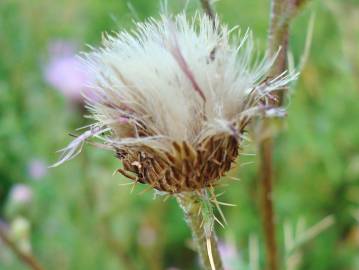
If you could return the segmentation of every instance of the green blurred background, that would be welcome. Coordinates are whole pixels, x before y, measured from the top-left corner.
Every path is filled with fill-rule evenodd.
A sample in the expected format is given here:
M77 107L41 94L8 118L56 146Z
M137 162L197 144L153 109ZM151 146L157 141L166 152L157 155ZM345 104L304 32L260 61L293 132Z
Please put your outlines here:
M110 153L87 146L79 157L55 169L46 168L59 157L55 152L72 140L68 134L89 122L81 116L85 113L77 91L85 75L73 69L74 54L88 50L86 44L99 45L102 33L132 28L132 19L142 20L150 16L158 17L161 1L153 0L60 0L0 0L0 223L21 251L32 254L48 269L130 269L168 270L183 269L199 269L195 253L191 248L190 233L174 200L153 199L151 191L141 195L141 186L130 194L130 186L119 186L129 181L111 173L120 165ZM312 44L309 56L289 103L289 114L284 131L276 138L274 199L282 269L322 270L327 269L359 269L359 0L312 0L293 22L290 41L294 62L298 63L304 50L310 17L315 14ZM238 206L224 209L229 225L224 229L218 227L221 251L228 269L264 269L264 249L261 225L256 156L243 156L239 163L254 162L250 165L237 167L230 175L242 178L225 189L223 200ZM220 0L215 7L224 23L252 29L260 48L265 48L268 23L269 0ZM335 224L311 237L292 253L288 253L288 231L298 232L297 238L328 215L335 216ZM0 269L27 269L4 243L0 241ZM188 13L200 8L196 0L169 0L168 9L174 13L181 11L188 1ZM246 145L245 153L256 153L255 143Z

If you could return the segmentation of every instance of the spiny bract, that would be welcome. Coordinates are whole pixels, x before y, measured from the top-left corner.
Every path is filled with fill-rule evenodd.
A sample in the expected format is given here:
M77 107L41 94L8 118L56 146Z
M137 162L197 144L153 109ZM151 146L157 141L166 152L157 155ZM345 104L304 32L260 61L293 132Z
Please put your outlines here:
M190 21L183 13L174 17L162 16L160 20L151 19L144 23L136 23L136 30L129 32L124 31L114 36L106 36L102 48L94 50L83 57L83 61L91 71L93 79L92 92L86 95L88 107L95 122L88 130L77 138L67 147L62 150L62 157L55 166L75 156L81 151L84 141L95 136L103 142L97 145L112 149L123 163L123 168L118 171L137 182L146 183L158 190L173 193L197 190L215 185L219 178L228 171L238 154L245 127L254 116L273 114L273 109L268 104L272 91L284 88L296 76L283 74L274 79L265 77L275 59L264 56L260 61L254 51L252 37L249 31L243 36L231 37L233 31L204 15L196 14Z

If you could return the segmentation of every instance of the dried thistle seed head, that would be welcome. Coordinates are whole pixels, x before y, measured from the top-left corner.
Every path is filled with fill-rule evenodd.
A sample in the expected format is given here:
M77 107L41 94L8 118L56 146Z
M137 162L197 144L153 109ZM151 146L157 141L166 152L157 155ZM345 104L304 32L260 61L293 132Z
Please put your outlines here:
M247 32L243 37L230 38L232 30L219 24L218 19L214 23L207 16L198 14L190 21L182 14L172 18L164 16L159 20L151 19L144 23L138 23L134 32L121 32L114 36L106 36L102 48L94 50L83 57L83 61L92 72L93 79L92 92L86 97L89 109L95 122L90 129L76 139L63 150L63 156L55 166L77 155L80 151L84 141L94 136L103 141L102 146L115 150L117 156L123 163L123 168L118 171L135 181L148 184L158 190L173 193L196 190L215 185L218 179L228 171L238 154L244 130L251 118L257 115L265 115L269 108L272 116L274 111L268 104L272 91L285 88L295 75L282 74L276 78L264 78L275 59L264 56L262 60L254 59L254 51L251 33Z
M209 136L197 143L192 145L185 141L179 142L173 140L171 148L167 150L159 149L150 145L146 145L123 147L117 150L117 156L123 161L124 169L119 169L119 172L132 179L141 183L146 183L158 190L173 193L197 190L207 187L215 185L216 181L228 171L238 154L238 149L239 143L238 139L231 134L216 134L218 135Z

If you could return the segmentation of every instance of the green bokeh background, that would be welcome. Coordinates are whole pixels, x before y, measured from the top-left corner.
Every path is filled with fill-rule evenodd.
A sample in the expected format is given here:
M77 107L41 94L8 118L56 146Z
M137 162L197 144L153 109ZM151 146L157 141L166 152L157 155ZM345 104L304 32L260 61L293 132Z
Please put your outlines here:
M0 219L10 225L21 215L30 226L26 240L31 244L32 252L47 269L150 269L199 269L195 253L191 250L190 233L174 200L164 202L160 199L153 200L152 191L138 196L143 187L138 187L131 195L129 186L118 186L128 180L111 174L120 164L110 153L87 146L80 156L58 168L48 170L42 181L33 181L28 174L28 163L34 159L40 159L49 165L58 159L55 151L65 146L71 139L68 134L88 122L82 118L83 112L44 80L44 64L49 60L48 45L53 40L65 40L79 44L79 51L87 49L85 44L100 45L101 33L131 28L133 18L144 19L150 16L159 17L160 0L85 0L81 1L67 0L1 0L0 5ZM298 222L305 220L308 229L328 215L334 215L337 223L303 245L296 253L300 261L296 269L317 270L359 269L359 25L359 0L312 0L293 22L290 38L290 48L295 64L299 62L304 49L310 17L316 15L310 55L288 104L289 113L282 133L276 137L275 164L275 187L274 196L277 230L283 269L290 269L285 266L283 227L286 222L294 228ZM229 225L224 229L217 227L221 241L236 246L241 268L255 270L248 265L249 238L257 237L259 245L259 269L264 269L264 249L258 195L257 156L245 156L240 159L239 164L251 161L255 164L236 168L231 174L242 179L225 188L224 201L237 204L237 207L224 209ZM215 7L223 22L231 26L240 25L242 29L252 28L259 47L265 49L269 15L269 0L220 0ZM8 195L13 185L23 183L30 186L34 195L31 203L20 209L14 209ZM4 244L0 242L0 269L27 269ZM183 0L169 0L168 9L173 12L180 12L187 2ZM187 12L192 13L199 8L197 1L189 0ZM256 147L253 142L244 148L246 153L256 153ZM241 269L236 263L231 263L231 269Z

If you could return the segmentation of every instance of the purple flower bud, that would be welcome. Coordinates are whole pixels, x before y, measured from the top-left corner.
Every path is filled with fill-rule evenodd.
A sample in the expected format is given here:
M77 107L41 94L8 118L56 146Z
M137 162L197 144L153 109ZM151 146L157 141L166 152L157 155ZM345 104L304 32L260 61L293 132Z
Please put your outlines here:
M12 189L10 193L10 200L16 202L14 203L26 204L30 202L31 202L33 194L33 193L30 187L24 184L16 184Z
M142 227L139 234L139 238L138 240L140 245L144 246L145 247L150 247L154 245L156 241L157 236L156 231L151 227L146 225Z
M219 242L219 252L222 258L225 270L231 270L238 269L234 267L234 266L238 264L239 260L238 252L235 246L231 243Z
M89 73L86 68L79 60L76 56L75 47L72 43L66 42L56 42L50 45L49 51L51 55L49 61L45 67L44 76L46 81L53 87L62 93L66 97L70 100L74 102L83 102L82 92L86 90L86 86L89 82Z
M38 159L34 159L30 161L28 165L28 175L34 180L41 180L47 173L47 166L44 161Z

